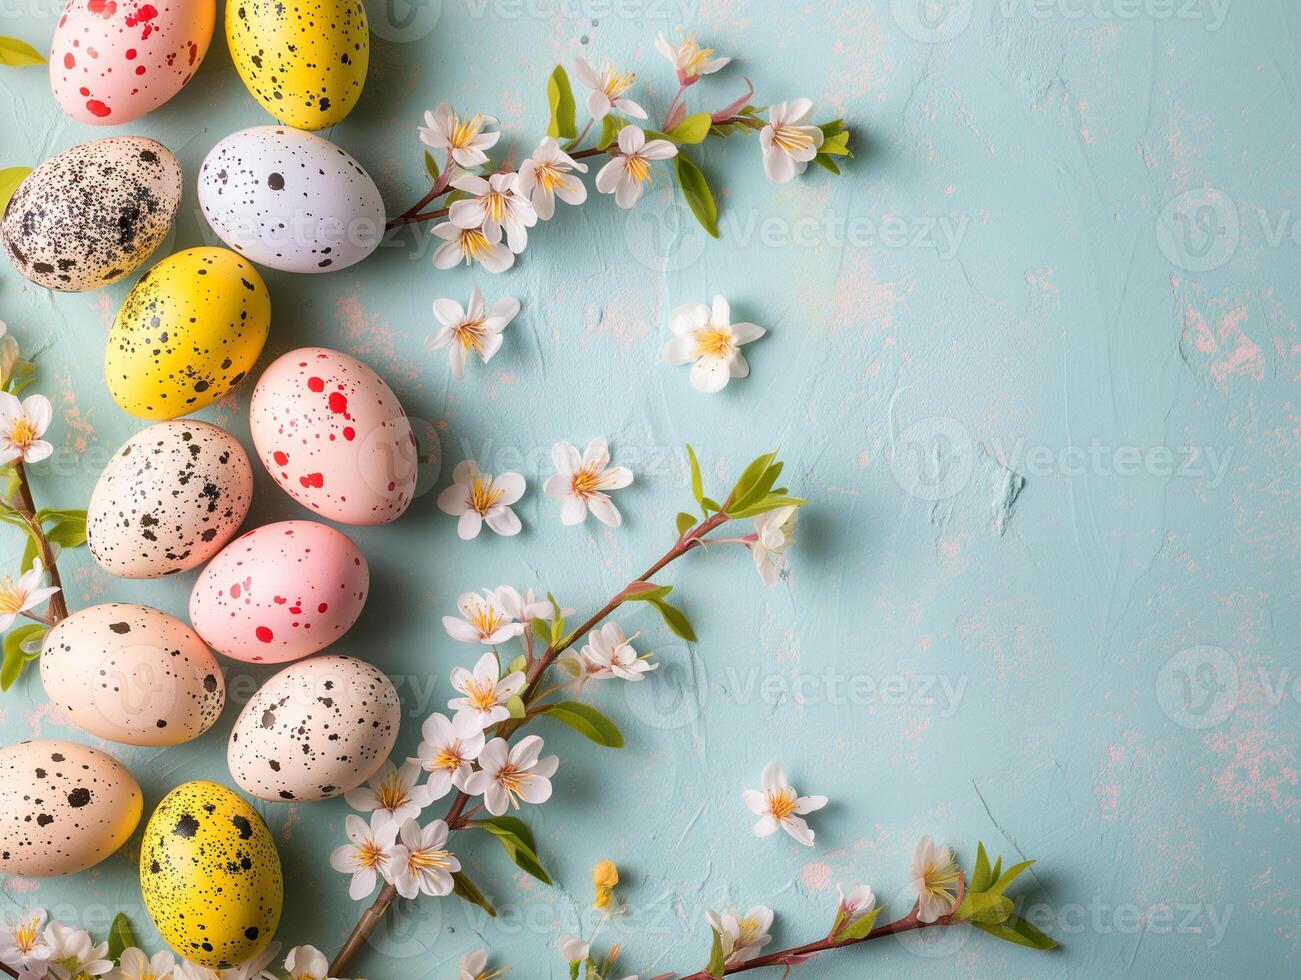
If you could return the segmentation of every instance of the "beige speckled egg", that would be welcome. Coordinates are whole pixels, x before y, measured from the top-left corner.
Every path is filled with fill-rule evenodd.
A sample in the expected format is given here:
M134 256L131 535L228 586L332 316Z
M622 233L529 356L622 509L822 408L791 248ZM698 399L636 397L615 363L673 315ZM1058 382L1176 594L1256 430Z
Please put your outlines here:
M262 526L236 539L205 567L193 586L189 608L192 625L206 641L224 655L243 661L277 663L298 659L326 648L350 629L363 609L369 586L369 568L359 549L347 536L327 525L309 521L288 521Z
M143 801L138 781L121 763L102 751L72 742L45 740L20 743L0 749L0 873L41 877L74 873L98 864L120 848L135 830L142 813Z
M235 436L207 422L176 420L155 424L131 437L112 458L98 480L87 511L88 547L98 563L110 573L129 578L152 578L196 568L217 553L235 533L247 513L251 501L252 471L247 455Z
M232 777L244 790L261 799L273 801L313 801L337 796L364 783L387 759L395 743L400 723L400 703L394 686L382 672L364 661L342 656L320 656L291 665L267 681L248 702L233 727L228 746L228 763Z
M403 514L413 498L417 477L417 449L411 425L392 390L374 370L346 354L323 348L301 348L281 356L268 367L256 385L250 405L250 427L257 454L280 487L305 506L330 519L346 524L373 525L390 522Z
M179 744L198 737L218 719L225 702L225 685L215 657L191 628L170 615L148 606L112 603L85 608L64 619L45 636L40 664L42 681L49 699L65 709L71 722L95 736L128 744L158 746Z

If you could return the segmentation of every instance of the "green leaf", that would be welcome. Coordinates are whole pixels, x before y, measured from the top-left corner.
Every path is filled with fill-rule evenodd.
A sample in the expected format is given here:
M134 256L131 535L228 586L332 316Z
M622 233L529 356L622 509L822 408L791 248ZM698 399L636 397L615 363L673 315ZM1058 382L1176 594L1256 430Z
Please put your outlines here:
M719 512L722 508L716 501L708 497L702 497L700 502L706 513L711 512Z
M701 112L688 116L665 135L672 141L679 144L699 144L707 137L712 123L711 113Z
M788 506L799 507L807 503L807 499L773 494L752 505L739 509L729 508L729 515L734 518L752 517L765 512Z
M508 673L522 672L528 664L527 658L523 653L511 661L508 667Z
M547 93L550 110L550 120L547 130L547 136L566 140L574 138L577 133L575 114L576 106L568 76L563 66L557 65L547 82Z
M1012 915L1005 922L999 923L973 922L976 927L995 937L1011 943L1034 949L1046 950L1055 948L1057 944L1053 939L1022 918Z
M601 130L597 142L598 149L606 150L615 140L619 131L629 122L609 112L601 121Z
M691 444L686 444L686 450L688 455L691 473L691 484L693 496L699 504L704 501L703 491L703 478L700 465L696 454Z
M65 549L75 548L84 544L87 538L86 523L86 512L82 511L77 515L57 519L53 526L46 531L47 540Z
M819 153L814 157L813 162L834 175L841 175L841 169L830 156Z
M623 592L621 597L622 601L638 601L653 602L663 599L672 592L672 586L660 586L652 582L638 581L629 585Z
M835 937L835 941L840 942L855 941L863 939L870 933L881 911L881 907L877 906L853 924L842 930Z
M438 163L427 149L424 153L424 163L426 172L432 181L437 181L440 175L440 169Z
M711 930L713 937L709 960L706 971L710 977L719 978L724 977L725 967L725 961L723 952L721 934L716 930Z
M678 182L694 215L707 233L716 239L720 237L717 224L718 210L716 202L707 180L699 167L684 154L680 152L674 157L675 169Z
M993 879L987 853L982 842L978 842L978 850L975 864L970 881L970 891L979 893L987 890Z
M624 746L624 739L618 727L598 710L584 703L572 701L566 701L548 705L542 713L563 723L597 744L607 747L620 748Z
M549 886L552 881L537 857L532 835L522 821L517 818L509 816L484 818L471 824L487 831L495 837L518 867Z
M452 873L453 883L453 893L465 901L478 906L488 913L492 917L496 917L497 913L495 909L479 889L462 871Z
M824 133L824 139L834 137L845 130L843 119L838 118L818 125L818 128Z
M2 213L19 186L33 170L28 167L12 167L0 169L0 213Z
M1012 900L1004 896L988 892L980 893L968 892L954 913L954 917L960 920L969 920L988 923L998 923L1006 921L1013 912Z
M523 702L519 695L512 695L506 703L506 707L509 712L512 719L521 719L526 717L527 711Z
M16 67L42 64L46 64L46 59L37 52L32 46L21 40L16 38L0 36L0 65Z
M998 876L992 885L987 889L988 893L998 895L1003 894L1016 878L1031 866L1035 861L1028 860L1009 867L1007 871Z
M530 626L531 630L536 637L544 643L548 643L551 641L552 629L552 624L545 620L539 618L535 618L530 621Z
M776 457L776 452L762 455L754 459L745 469L736 483L729 500L729 513L762 497L775 482L776 474L764 485L765 478Z
M692 643L698 640L688 619L681 610L662 599L649 600L660 613L665 622L674 634Z
M124 913L118 913L113 920L109 930L107 958L114 961L119 960L123 951L128 948L136 947L137 943L128 919Z
M23 649L24 644L30 641L41 639L48 629L44 624L32 623L15 627L5 634L3 641L3 661L0 665L0 690L8 690L17 680L27 664L39 658L39 651L35 654L30 654Z
M692 514L685 512L679 512L677 515L675 525L679 538L696 524L696 517Z

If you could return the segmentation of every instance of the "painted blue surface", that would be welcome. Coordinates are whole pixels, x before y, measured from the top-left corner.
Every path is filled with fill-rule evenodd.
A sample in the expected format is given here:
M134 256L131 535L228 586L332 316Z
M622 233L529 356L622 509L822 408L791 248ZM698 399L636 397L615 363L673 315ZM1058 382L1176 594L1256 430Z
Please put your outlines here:
M682 442L692 441L719 487L755 455L780 444L793 489L810 498L789 584L766 591L740 550L694 555L668 573L700 633L691 649L644 615L624 619L663 665L649 683L598 694L629 740L622 752L596 749L564 729L542 731L562 759L554 801L530 816L558 888L549 891L517 873L488 841L460 845L465 861L507 914L490 922L451 899L404 910L355 968L367 977L453 977L458 954L484 944L519 977L564 975L551 939L591 919L589 869L599 857L618 860L630 913L601 934L623 942L626 973L699 970L708 950L703 909L763 902L777 909L776 941L797 945L829 927L838 885L872 884L896 915L906 910L908 856L922 832L952 843L969 865L976 846L1040 859L1023 891L1063 948L1034 954L976 934L921 948L893 940L819 959L808 976L1278 976L1298 970L1301 908L1296 880L1298 730L1297 325L1298 14L1290 5L1202 0L954 0L919 19L912 2L434 1L406 28L375 8L372 75L357 111L328 134L371 169L395 213L423 192L419 117L438 100L500 116L517 160L546 125L545 76L580 53L636 68L643 101L662 111L673 88L653 35L686 26L739 62L690 93L709 107L729 102L749 75L761 104L804 94L854 127L857 158L837 180L816 169L795 185L768 184L753 141L733 140L703 155L725 211L719 243L694 231L664 185L628 216L604 199L561 212L508 275L433 271L428 235L405 236L357 268L311 279L267 272L276 312L264 361L303 343L332 345L368 360L437 436L422 489L440 487L464 454L529 477L521 537L460 542L428 492L397 525L351 532L367 553L375 586L361 623L336 649L372 660L399 679L408 705L398 755L415 748L422 716L447 697L446 671L473 656L438 626L460 591L501 583L550 588L568 605L593 609L669 546L673 515L689 501ZM41 503L84 506L104 457L141 426L109 400L101 378L103 338L130 281L96 293L55 296L31 286L0 268L0 315L40 356L42 383L57 405L56 460L33 469ZM339 800L308 806L261 806L281 848L290 899L280 939L334 947L360 912L327 862L348 808ZM189 179L172 249L207 241L191 180L208 148L232 130L266 122L217 41L196 79L175 101L127 130L159 139L178 153ZM709 397L657 360L670 308L720 292L769 334L748 349L753 376ZM604 434L638 481L618 496L624 529L564 528L542 490L551 442ZM524 303L499 357L455 384L441 355L423 351L436 296L464 299L473 283ZM3 886L7 903L35 904L99 930L122 908L154 947L138 898L133 845L89 875ZM0 73L0 166L32 164L96 134L59 114L40 69ZM779 757L801 791L831 796L807 851L783 836L755 841L739 790ZM226 779L224 743L234 708L198 743L164 751L114 747L144 784L148 807L186 778ZM71 604L129 599L183 614L192 574L162 583L113 581L81 551L65 560ZM34 671L3 699L3 740L82 736L49 706ZM304 513L259 472L250 526ZM43 4L5 19L3 31L45 46L58 12ZM247 437L247 391L203 416ZM245 690L270 672L231 668L232 690Z

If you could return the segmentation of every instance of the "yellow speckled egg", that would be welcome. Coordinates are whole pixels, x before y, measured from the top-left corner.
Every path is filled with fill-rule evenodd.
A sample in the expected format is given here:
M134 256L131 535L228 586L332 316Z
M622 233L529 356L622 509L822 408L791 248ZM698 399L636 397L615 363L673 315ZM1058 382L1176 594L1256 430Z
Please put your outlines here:
M128 413L145 419L167 420L195 412L222 398L242 382L262 350L270 325L270 300L266 285L251 263L230 250L202 246L173 254L146 271L128 294L110 332L105 358L105 376L111 395Z
M272 940L282 912L283 888L280 859L269 831L259 815L241 796L223 785L196 780L177 787L160 802L146 826L140 858L140 880L145 907L158 932L177 953L202 966L221 970L247 961L263 950Z
M369 28L362 0L229 0L226 7L226 35L234 64L246 87L263 107L282 124L305 130L317 130L342 121L357 103L367 75L369 56Z

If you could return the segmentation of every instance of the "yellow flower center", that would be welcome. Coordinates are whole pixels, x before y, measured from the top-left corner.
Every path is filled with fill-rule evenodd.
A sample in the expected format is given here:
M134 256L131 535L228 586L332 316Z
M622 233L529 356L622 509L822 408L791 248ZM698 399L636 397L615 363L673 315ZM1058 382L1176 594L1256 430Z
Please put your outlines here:
M517 795L530 777L528 773L522 772L509 763L498 772L496 778L499 784L506 792L513 808L519 809Z
M625 156L625 167L628 174L639 183L647 181L650 177L650 162L645 158L637 154L630 154Z
M486 481L481 477L475 479L470 496L470 507L481 515L485 515L505 493L491 481Z
M21 416L13 421L9 436L10 440L16 448L26 450L38 438L39 434L26 416Z
M727 357L733 354L737 350L732 333L728 330L711 326L697 333L695 337L696 342L695 357Z
M494 222L501 223L506 216L508 205L508 195L495 190L490 190L484 197L485 212L487 217Z
M799 127L787 125L773 127L772 143L791 155L798 150L806 150L814 146L814 139L808 132L806 127Z
M571 476L571 494L585 499L601 489L601 475L591 467L583 467Z
M469 680L464 689L465 696L477 710L486 711L497 705L496 683L489 679L476 679Z
M463 121L456 117L456 122L449 139L452 148L457 149L468 148L470 143L479 133L483 124L483 119L481 114L476 113L473 117Z
M387 861L387 856L373 839L367 839L355 847L352 858L357 869L371 869L380 870Z
M548 162L537 165L535 172L536 181L546 190L553 193L556 188L565 185L565 174L553 163Z
M414 850L409 853L408 860L408 866L411 870L446 869L450 867L450 852L446 850Z
M431 771L445 770L449 772L456 772L465 761L461 752L461 739L456 739L438 753L426 768Z
M768 801L770 811L773 817L779 821L785 820L794 813L797 799L793 788L788 787L778 791L770 792Z
M485 340L486 332L483 328L484 318L463 321L454 328L454 335L465 353L481 353L486 347Z
M738 920L738 935L734 944L737 949L754 945L762 933L760 925L754 918L745 917Z
M409 797L408 790L402 783L398 773L394 771L386 774L382 777L379 789L376 794L382 808L390 810L395 810L407 802Z
M689 77L693 77L699 74L699 70L703 63L710 59L714 53L714 48L699 48L693 35L684 40L680 48L680 54L685 56L685 62L682 67L683 73Z
M951 903L956 897L956 891L960 878L960 872L951 855L947 853L939 862L932 864L925 869L922 878L923 889L931 896L940 897Z
M461 229L459 238L459 242L462 252L468 263L474 260L482 261L484 256L491 254L494 248L480 229Z
M22 611L27 597L25 592L19 588L16 582L10 576L5 576L0 582L0 614L11 614L15 615Z
M39 939L38 921L35 917L22 923L14 932L15 946L21 951L25 953L31 952Z
M617 99L634 84L636 76L633 72L616 73L607 65L603 80L603 91L611 101Z

